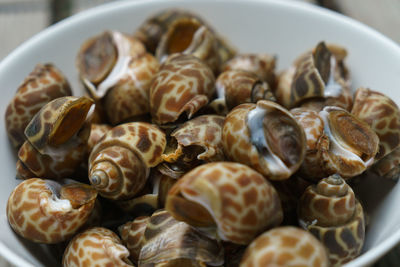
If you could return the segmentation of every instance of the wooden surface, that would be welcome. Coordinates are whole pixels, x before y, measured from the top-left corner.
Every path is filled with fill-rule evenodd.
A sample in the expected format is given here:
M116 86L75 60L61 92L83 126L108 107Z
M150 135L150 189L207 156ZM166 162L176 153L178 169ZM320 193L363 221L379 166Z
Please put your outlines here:
M49 2L45 0L0 0L0 36L2 36L0 44L0 60L3 58L20 44L43 29L48 26L51 17L49 12L50 8ZM299 0L304 2L319 3L328 4L340 12L364 23L379 31L400 44L400 0L345 0L327 1ZM400 266L400 247L396 247L378 263L374 266ZM75 5L71 8L71 12L75 13L88 8L111 0L81 0L79 1L74 1ZM0 266L11 266L4 260L0 258Z

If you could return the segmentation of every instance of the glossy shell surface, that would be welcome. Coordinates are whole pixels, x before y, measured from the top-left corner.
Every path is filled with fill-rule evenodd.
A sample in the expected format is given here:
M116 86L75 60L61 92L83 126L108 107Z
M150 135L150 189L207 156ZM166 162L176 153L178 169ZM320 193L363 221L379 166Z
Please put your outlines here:
M166 210L158 210L149 219L144 234L143 245L140 252L139 261L139 266L144 266L147 264L166 264L169 266L196 266L205 264L215 266L223 265L223 250L222 246L217 240L211 239L184 222L175 220ZM187 263L182 265L185 261Z
M332 266L340 266L356 257L360 254L364 243L365 231L365 221L363 209L360 203L356 199L352 190L339 175L333 175L329 177L322 179L317 185L313 185L307 188L299 202L298 213L300 225L311 233L321 241L327 249L329 258Z
M147 123L135 122L118 125L106 133L106 134L93 149L89 157L89 180L102 196L113 199L129 199L139 192L144 186L147 180L150 168L155 166L162 161L161 156L165 148L166 143L165 134L155 126Z
M330 266L324 246L311 234L299 228L288 226L283 227L278 227L264 233L255 239L247 248L240 265L242 267L286 266L300 266L304 267L308 266L319 267L326 267Z
M260 174L243 164L228 162L213 163L203 164L184 175L170 190L166 202L166 209L178 220L184 221L191 225L200 229L211 229L223 240L239 244L248 244L256 235L269 228L279 225L283 217L280 200L273 186Z
M24 130L35 114L47 103L59 97L73 95L69 84L63 74L52 64L49 63L36 65L34 69L24 80L20 86L19 86L15 95L8 105L5 114L6 128L8 136L14 146L18 148L25 140Z
M66 178L74 173L76 168L87 158L87 142L90 132L90 126L87 120L87 114L93 103L91 99L84 97L62 97L54 100L45 105L33 118L26 128L25 133L27 140L21 147L18 152L17 173L17 177L26 179L27 178L41 177L50 179L61 178Z
M122 243L119 237L113 231L100 227L93 227L75 236L69 243L64 253L63 258L62 266L65 267L94 266L109 266L124 267L133 266L128 258L129 254L128 250Z
M32 178L22 182L14 189L9 198L7 204L7 215L9 223L16 233L29 240L40 243L58 243L66 240L76 233L82 225L84 225L90 216L94 207L97 193L94 189L87 185L83 184L75 183L63 185L53 181L36 178Z
M368 124L377 134L379 138L379 150L376 158L377 160L388 154L395 149L400 146L400 111L396 103L388 97L381 93L365 88L359 88L355 94L354 104L351 113Z
M199 160L207 162L218 161L224 160L224 155L221 134L222 136L222 127L225 119L223 116L213 115L202 115L184 123L171 134L171 138L175 140L177 147L172 149L171 153L164 153L163 156L164 161L170 162Z
M306 142L304 132L293 116L284 108L278 104L270 101L263 100L253 104L244 104L240 105L231 111L227 116L224 124L222 136L223 143L226 156L232 160L245 164L253 168L272 180L281 180L289 178L300 166L304 158Z
M214 75L209 67L205 65L202 61L191 55L186 55L176 54L169 57L160 68L160 70L155 76L150 89L150 102L151 114L154 121L159 124L163 124L173 122L177 120L184 111L189 119L202 107L208 103L215 91L214 85L215 81Z

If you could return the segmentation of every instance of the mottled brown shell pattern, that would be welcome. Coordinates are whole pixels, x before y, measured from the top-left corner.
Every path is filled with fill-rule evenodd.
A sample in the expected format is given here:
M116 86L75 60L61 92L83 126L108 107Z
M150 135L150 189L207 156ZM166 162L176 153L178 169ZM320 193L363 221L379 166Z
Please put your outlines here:
M155 57L147 53L146 54L130 62L128 67L129 71L127 71L126 76L121 79L109 92L105 97L104 102L104 107L107 113L107 116L110 122L114 125L131 119L139 118L150 112L149 97L150 92L149 92L152 79L159 69L159 64Z
M345 178L350 178L362 173L373 164L375 156L378 150L379 138L371 128L364 122L345 110L339 107L327 106L319 114L324 121L324 135L320 137L319 143L320 163L326 175L339 174Z
M123 245L119 237L113 231L100 227L94 227L83 232L74 237L69 243L64 253L62 263L62 267L98 266L110 266L123 267L134 266L128 259L129 253L128 249Z
M229 162L219 162L201 165L186 174L171 188L167 197L166 208L176 219L184 221L191 225L200 229L215 229L211 235L217 234L220 239L239 244L249 244L256 235L267 229L280 224L283 218L282 210L279 198L274 188L261 174L242 164Z
M19 148L25 140L24 132L25 128L37 112L46 104L52 100L60 97L72 95L72 91L64 75L53 65L49 63L45 64L40 64L36 65L33 71L27 76L19 87L15 95L8 105L5 114L6 129L8 136L14 147Z
M223 69L224 71L231 70L239 70L251 72L257 75L257 77L263 81L267 82L270 87L274 87L275 83L275 77L276 57L268 54L262 53L257 54L240 54L235 56L225 63Z
M141 216L136 218L132 221L130 221L119 227L119 231L123 244L126 246L130 253L130 259L137 264L139 258L140 252L145 242L144 235L147 226L149 222L150 218L149 216Z
M278 104L270 101L263 100L256 103L258 104L243 104L238 106L227 115L223 128L222 137L224 147L225 155L232 160L248 165L272 180L281 180L289 178L300 167L305 155L305 150L306 142L304 132L291 113Z
M395 102L383 94L366 88L359 88L355 94L353 107L351 113L368 124L377 134L380 140L379 145L379 150L376 156L377 161L395 149L400 146L400 112L398 107Z
M275 94L279 103L288 108L292 108L304 104L309 108L319 111L325 106L334 105L350 110L352 103L352 95L350 89L350 83L348 79L348 74L343 62L346 54L341 47L331 45L327 45L321 41L313 50L302 55L294 62L294 65L280 75L280 77Z
M332 266L340 266L356 257L360 254L364 242L365 232L365 220L362 206L355 198L353 191L339 175L334 175L327 178L322 179L317 185L313 185L307 188L300 200L298 210L299 222L302 227L309 231L321 241L327 249Z
M111 126L107 124L102 124L92 123L91 125L91 129L89 138L87 144L88 148L87 150L89 154L91 154L90 153L95 145L96 145L107 132L112 129L112 126Z
M300 172L305 175L306 179L316 180L320 180L323 171L319 161L320 161L319 154L319 144L318 146L319 138L324 134L324 123L320 116L319 116L318 112L304 108L295 108L290 111L304 130L306 138L306 152L304 160L300 168Z
M85 224L91 214L95 204L97 192L88 185L77 183L62 185L53 181L36 178L32 178L21 182L11 193L7 203L7 215L9 223L16 233L29 240L40 243L58 243L66 240L78 231L81 226Z
M147 264L155 264L158 266L163 263L169 266L194 266L203 265L220 266L224 263L223 247L217 240L211 239L184 222L178 221L171 216L166 210L158 210L148 220L146 228L144 232L143 243L140 253L138 266L147 266ZM187 263L182 265L183 262Z
M264 233L255 239L247 248L240 264L241 267L287 266L312 267L326 267L330 266L326 251L323 245L311 234L299 228L288 226L274 228Z
M208 162L224 160L224 155L221 134L222 136L222 128L225 118L217 115L203 115L185 122L170 135L176 141L177 147L173 147L171 152L167 151L163 154L163 160L168 162L200 160ZM201 150L195 149L199 147L201 148Z
M89 157L89 180L99 192L102 196L113 199L127 199L131 198L143 188L147 180L149 173L149 169L162 161L161 156L165 148L166 143L165 134L155 126L147 123L135 122L118 125L107 132L98 144L94 147L92 152Z
M373 165L371 169L375 173L381 177L387 178L390 179L397 181L400 177L400 148L397 148L388 154Z
M155 76L150 89L150 104L151 114L154 121L159 124L163 124L176 121L182 113L186 112L189 119L202 107L208 103L214 93L215 89L214 85L215 79L211 69L200 60L192 55L188 55L174 54L168 58L160 68L160 70Z
M216 81L216 88L219 98L225 98L226 106L230 110L239 105L243 103L255 103L260 100L267 100L276 101L271 89L267 82L262 81L257 75L251 72L240 70L227 70L219 75Z
M45 105L33 118L26 128L25 133L27 140L21 147L18 153L17 174L18 178L25 178L41 177L51 179L63 177L67 177L73 174L81 162L87 159L87 142L90 132L90 126L87 120L87 114L93 103L91 99L84 97L62 97L54 100Z
M321 226L328 226L344 224L352 218L354 213L356 202L355 196L353 191L341 177L335 174L327 178L323 179L316 185L309 186L302 195L299 207L299 217L308 223L314 223Z

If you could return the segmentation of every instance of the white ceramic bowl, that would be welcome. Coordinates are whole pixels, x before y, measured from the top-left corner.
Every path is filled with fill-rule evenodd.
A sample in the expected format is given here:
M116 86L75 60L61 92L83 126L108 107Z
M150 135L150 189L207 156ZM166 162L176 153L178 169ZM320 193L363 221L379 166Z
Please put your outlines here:
M346 47L349 52L348 62L353 78L353 87L366 86L385 93L400 104L400 47L379 33L355 21L341 15L313 6L292 1L242 0L231 1L225 0L196 0L148 1L123 1L101 6L74 16L43 31L19 47L0 63L0 85L2 97L0 99L0 140L0 162L2 177L0 183L0 254L17 266L56 266L61 263L55 261L52 257L54 247L34 245L16 236L8 225L5 210L9 194L18 183L15 178L15 166L16 158L7 139L4 124L5 108L20 83L33 68L36 63L45 62L52 62L64 72L77 94L80 88L74 63L78 49L84 40L107 29L114 29L131 33L150 15L164 8L173 7L187 8L201 15L243 52L263 52L278 54L279 69L285 68L302 52L312 47L320 40L337 43ZM370 265L400 241L400 215L397 210L400 199L400 184L369 178L361 184L361 196L366 209L371 215L363 254L345 266L350 267Z

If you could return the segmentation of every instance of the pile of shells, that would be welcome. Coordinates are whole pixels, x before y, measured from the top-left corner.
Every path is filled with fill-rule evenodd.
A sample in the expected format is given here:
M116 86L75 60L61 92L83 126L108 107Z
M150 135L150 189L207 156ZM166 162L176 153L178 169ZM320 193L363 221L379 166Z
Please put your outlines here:
M6 111L6 127L10 141L18 151L17 178L23 179L10 195L7 205L7 217L12 229L19 235L32 242L58 245L63 252L59 259L63 266L295 266L338 266L357 257L363 247L366 223L363 208L348 182L368 172L376 173L383 178L398 179L400 171L400 111L393 101L381 93L362 87L353 94L351 90L351 76L346 64L347 50L340 46L321 42L297 58L289 68L278 74L275 69L276 57L267 53L241 54L199 16L183 10L166 10L149 18L132 35L111 30L91 37L77 50L76 64L80 79L87 92L86 96L72 96L70 86L60 70L50 63L37 65L17 90Z

